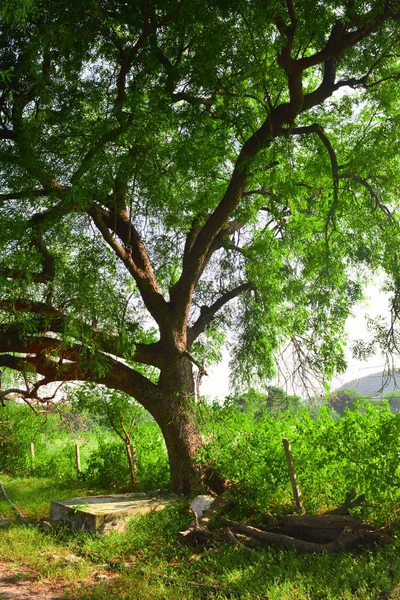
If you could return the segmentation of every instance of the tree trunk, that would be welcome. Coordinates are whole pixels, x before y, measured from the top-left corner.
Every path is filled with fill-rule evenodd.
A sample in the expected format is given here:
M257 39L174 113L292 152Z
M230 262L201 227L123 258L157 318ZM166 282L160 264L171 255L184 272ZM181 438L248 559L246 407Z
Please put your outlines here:
M170 489L175 493L187 495L193 495L204 492L204 488L201 479L201 467L195 463L196 456L198 451L202 445L202 440L197 425L193 408L188 402L180 402L175 399L170 410L166 410L162 420L158 422L163 434L168 453L171 476Z
M188 358L180 357L176 360L171 360L167 370L161 372L159 383L159 387L163 392L163 402L153 414L162 431L167 449L171 474L171 480L170 487L173 492L186 495L193 495L204 492L207 486L204 480L204 469L196 462L197 454L203 443L196 421L194 383L192 364Z
M124 367L113 372L113 376L104 380L104 384L113 389L119 389L135 398L152 416L159 426L163 435L168 453L171 476L170 488L172 492L189 496L207 491L219 494L225 490L225 479L218 475L210 465L197 463L199 450L204 445L196 421L196 417L192 363L183 351L178 352L172 344L163 346L164 357L168 357L161 369L158 384L151 389L141 388L139 395L134 387L130 385L130 380Z

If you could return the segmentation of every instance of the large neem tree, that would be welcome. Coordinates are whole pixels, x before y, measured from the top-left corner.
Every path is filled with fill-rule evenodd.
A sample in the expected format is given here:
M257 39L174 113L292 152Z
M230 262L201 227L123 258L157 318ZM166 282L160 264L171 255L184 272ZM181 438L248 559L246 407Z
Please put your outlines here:
M291 339L303 365L328 376L343 365L343 326L353 304L362 294L362 272L384 268L392 279L394 292L398 281L397 252L399 232L395 211L399 184L397 149L399 129L399 3L395 1L362 1L224 0L43 0L20 3L17 11L11 1L3 2L0 41L1 234L0 305L0 365L21 372L27 383L18 393L30 403L40 400L40 386L55 381L93 381L131 395L149 411L161 427L169 454L173 491L188 493L199 487L203 469L193 463L202 443L194 416L194 370L202 372L225 327L236 329L237 345L233 352L243 378L272 374L275 350ZM11 395L3 388L2 401Z

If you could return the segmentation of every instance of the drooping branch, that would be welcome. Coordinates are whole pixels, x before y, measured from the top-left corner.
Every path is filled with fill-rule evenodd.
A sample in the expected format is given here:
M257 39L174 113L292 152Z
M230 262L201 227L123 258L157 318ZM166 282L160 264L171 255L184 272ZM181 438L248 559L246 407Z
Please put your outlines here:
M332 174L335 186L337 186L338 176L338 172L339 168L337 159L335 151L328 137L325 133L323 127L315 123L309 126L298 127L292 128L287 130L287 134L292 135L298 135L314 133L319 137L326 148L328 152L331 164Z
M333 184L333 199L326 222L326 240L328 244L328 227L330 222L334 223L334 217L338 202L339 182L339 168L336 153L328 137L325 133L323 128L315 122L313 125L293 128L288 130L288 134L293 135L299 135L315 133L321 140L328 152L331 165L332 178Z
M200 310L200 316L192 326L188 328L188 346L190 347L200 334L204 332L208 324L213 320L220 309L229 302L243 293L253 288L253 285L249 282L240 285L222 294L211 306L202 306Z
M21 372L33 372L43 376L45 380L40 380L32 389L30 393L36 394L39 387L55 382L86 381L102 384L111 389L117 389L130 395L140 403L152 414L161 409L161 405L163 398L161 391L148 379L136 370L121 362L107 355L97 352L97 356L103 360L102 373L88 372L85 360L75 356L77 360L64 362L40 355L27 354L19 357L9 353L0 354L0 367L4 367ZM19 354L24 351L20 347Z
M341 173L339 176L340 179L348 179L354 181L358 183L365 188L368 192L375 205L375 209L379 209L386 216L390 223L394 223L394 218L392 213L390 209L381 201L379 195L370 183L364 178L355 173Z

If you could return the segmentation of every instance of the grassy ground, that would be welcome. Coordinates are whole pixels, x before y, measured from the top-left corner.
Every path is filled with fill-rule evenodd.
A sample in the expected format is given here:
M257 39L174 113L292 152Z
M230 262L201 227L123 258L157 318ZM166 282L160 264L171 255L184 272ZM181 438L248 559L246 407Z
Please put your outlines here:
M178 532L186 528L191 520L187 502L183 501L158 513L153 513L133 519L127 532L104 537L74 532L67 529L44 531L38 525L39 520L48 517L50 500L87 495L91 490L66 487L48 480L34 478L18 479L1 476L3 483L10 498L31 522L29 527L18 522L8 503L0 500L0 515L14 520L10 528L0 529L0 560L21 572L34 573L37 579L49 584L60 582L66 583L65 600L150 600L180 598L189 600L204 597L224 599L230 596L225 592L200 589L192 583L199 583L220 587L243 599L294 600L374 600L387 597L385 593L393 589L400 579L400 533L393 545L358 553L335 555L305 555L273 549L259 550L249 554L235 547L225 546L197 551L179 545L176 540Z

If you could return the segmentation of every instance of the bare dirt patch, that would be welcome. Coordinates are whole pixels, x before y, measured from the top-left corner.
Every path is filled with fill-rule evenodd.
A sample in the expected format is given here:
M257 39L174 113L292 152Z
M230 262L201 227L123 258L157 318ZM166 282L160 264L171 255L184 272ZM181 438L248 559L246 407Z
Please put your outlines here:
M32 571L23 567L14 567L8 563L0 562L0 600L60 600L68 588L65 584L59 583L51 583L39 581L36 574Z

